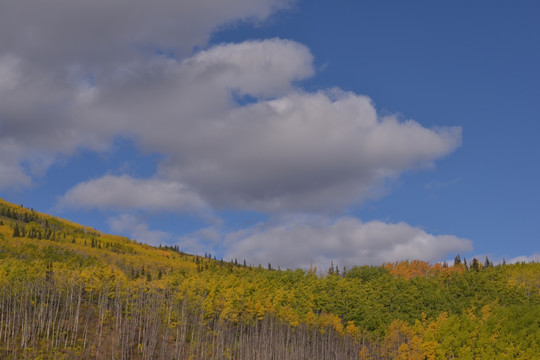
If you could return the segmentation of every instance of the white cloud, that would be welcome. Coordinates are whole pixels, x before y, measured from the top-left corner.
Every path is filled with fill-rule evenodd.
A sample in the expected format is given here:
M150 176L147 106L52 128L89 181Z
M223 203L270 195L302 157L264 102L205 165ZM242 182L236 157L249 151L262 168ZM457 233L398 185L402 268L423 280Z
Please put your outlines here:
M220 207L233 207L263 211L316 211L346 207L359 202L372 194L372 189L381 184L385 178L399 175L402 171L431 165L432 161L450 153L461 143L460 128L427 129L412 121L400 122L391 117L379 119L369 98L349 93L333 93L321 92L313 94L294 92L275 100L261 101L253 105L235 108L223 112L223 116L217 119L200 119L199 126L187 128L183 134L178 123L175 146L166 150L171 156L161 166L161 176L197 185L197 189L214 205ZM158 152L165 150L157 145Z
M333 220L323 217L300 217L293 220L272 224L264 224L226 235L227 258L247 259L248 263L265 265L269 262L276 266L295 268L300 267L307 268L311 265L315 265L321 270L327 269L331 261L340 266L351 266L364 264L379 265L384 262L390 262L409 259L418 259L431 262L445 258L448 254L463 253L472 250L472 241L450 235L432 235L419 228L403 223L391 224L375 221L364 223L356 218L346 217Z
M242 94L250 94L257 97L272 96L282 94L291 88L291 81L307 78L312 75L314 71L312 66L313 58L310 52L305 46L293 41L278 39L271 39L262 41L247 41L236 44L224 44L216 46L206 51L201 52L192 57L187 59L182 62L180 71L185 72L194 83L202 83L204 87L210 87L222 92L222 96L229 96L229 91L236 91Z
M107 147L113 135L108 129L97 126L91 121L85 121L81 115L85 112L80 98L84 90L51 73L32 67L27 60L13 55L0 56L0 145L19 150L4 152L0 155L0 163L11 163L20 165L25 162L29 165L26 170L20 167L19 171L26 177L41 176L60 155L72 155L76 149L83 147L95 150L102 150ZM8 182L3 182L0 186L5 187L19 184L15 178Z
M190 234L180 237L177 243L181 251L193 254L211 253L216 251L222 241L222 230L218 224L200 229Z
M203 198L213 207L268 211L316 211L338 209L363 201L386 177L395 176L405 170L425 166L454 150L461 142L460 128L425 129L414 121L399 121L392 117L379 118L369 98L337 90L303 93L294 83L313 74L313 58L307 47L292 41L276 39L219 45L189 56L193 44L202 44L216 27L241 19L262 20L277 9L286 7L291 1L268 0L219 2L214 0L179 2L139 2L126 8L122 1L98 1L90 3L77 1L51 4L44 0L31 5L9 0L0 16L0 87L5 94L0 99L0 143L10 139L26 149L25 154L0 161L13 175L5 176L0 185L6 186L23 177L28 179L35 175L16 166L38 153L48 154L40 172L44 172L58 154L70 155L80 148L105 150L115 136L131 136L144 149L166 155L157 175L164 183L176 184ZM62 203L75 206L77 201L97 207L125 208L128 196L124 190L105 198L94 188L113 185L94 180L77 186L64 196ZM155 55L155 49L178 49L175 59ZM152 179L129 182L130 194L135 191L134 186L156 186ZM235 96L250 95L256 102L244 107L236 103ZM196 195L181 195L181 203L194 203ZM145 200L140 204L158 208L157 204ZM144 54L147 43L153 49ZM96 200L82 193L96 194ZM164 209L172 207L165 202Z
M7 187L20 187L29 185L31 181L30 177L26 174L19 161L24 158L26 154L26 152L21 146L11 139L0 141L0 188Z
M362 202L388 177L395 177L407 170L431 166L434 161L452 152L461 142L461 128L426 129L415 121L379 116L370 98L334 89L305 93L296 83L314 74L312 53L306 47L293 41L275 39L218 45L192 54L193 46L204 46L212 31L237 21L260 21L295 2L287 0L237 0L139 1L126 5L125 0L33 0L27 1L5 0L0 13L0 147L0 187L26 182L44 172L59 154L69 156L81 148L104 151L115 136L130 136L140 148L165 155L154 178L144 179L110 175L80 183L68 191L59 201L61 206L120 210L181 211L205 212L210 208L254 210L277 213L293 211L329 212ZM388 260L417 252L429 260L447 249L465 248L468 242L451 236L433 236L404 224L362 223L355 219L341 219L333 222L323 217L255 228L227 236L232 254L293 266L328 262L333 259L342 264ZM139 240L155 243L168 235L154 231L125 214L110 221L113 229L129 231ZM209 229L181 239L185 244L202 242L213 246L217 235ZM295 248L282 259L277 247L285 248L287 238ZM246 96L253 102L240 105L236 98ZM158 55L159 51L170 52L173 56Z
M46 152L53 158L59 154L71 156L78 148L105 150L114 136L124 130L122 121L109 122L110 114L104 114L105 109L99 107L89 108L99 89L105 93L116 85L136 62L153 63L158 51L170 51L179 59L189 56L194 46L204 46L211 33L221 27L240 21L259 22L279 10L289 7L295 0L233 0L229 1L205 0L170 1L166 0L126 2L122 0L71 1L57 0L2 1L0 16L0 142L16 141L18 146L26 149L26 155L15 157L8 153L1 154L0 165L5 169L0 182L0 188L19 184L23 177L28 184L32 175L16 165L34 154ZM151 89L143 88L142 93L151 94ZM126 105L138 100L132 96ZM105 123L99 120L106 117Z
M112 231L122 234L125 234L134 240L156 246L167 242L172 237L169 233L161 231L151 230L148 229L148 225L133 215L125 214L120 215L109 219L109 224Z
M521 262L540 262L540 253L535 253L529 256L519 256L512 258L506 262L510 264ZM502 259L501 261L498 262L502 262Z
M18 84L20 80L21 76L19 61L15 56L5 55L0 58L0 94L4 95L9 91L15 88Z
M312 56L304 46L288 40L273 39L217 46L180 61L162 60L134 63L118 77L101 86L97 86L81 107L79 122L93 126L84 125L82 133L131 134L146 150L165 154L167 159L160 164L159 176L168 182L184 184L204 198L212 207L254 210L268 212L297 211L330 211L359 203L387 178L397 176L403 171L431 165L433 161L453 151L461 142L461 128L426 129L413 120L401 121L391 116L380 118L369 98L335 89L313 93L304 93L294 87L294 82L312 74ZM241 106L234 101L234 94L246 94L256 98L256 103Z
M212 32L221 27L240 21L262 21L276 11L290 6L295 0L184 0L180 1L160 0L146 1L100 0L87 1L81 0L3 0L0 15L0 53L6 51L21 55L43 66L54 68L59 66L78 65L95 70L104 68L118 62L125 62L145 53L151 53L157 49L166 50L170 49L189 54L194 46L204 45Z
M126 175L118 176L107 175L100 178L81 183L68 191L59 201L60 207L83 208L97 208L103 210L111 209L120 210L135 210L158 211L162 210L175 211L187 211L202 212L209 208L199 196L188 189L185 185L175 182L168 182L156 179L135 179Z
M18 163L9 160L11 159L4 159L8 161L4 162L0 158L0 188L17 187L26 186L30 185L31 181L30 177L27 175L25 173Z

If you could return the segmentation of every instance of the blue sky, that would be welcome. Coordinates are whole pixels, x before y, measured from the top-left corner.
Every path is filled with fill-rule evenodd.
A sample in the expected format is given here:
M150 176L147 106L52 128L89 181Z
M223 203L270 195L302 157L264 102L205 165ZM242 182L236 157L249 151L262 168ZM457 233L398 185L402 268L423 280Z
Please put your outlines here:
M23 4L8 0L0 17L0 94L0 197L112 233L119 233L144 242L175 244L187 252L243 259L254 264L271 262L282 267L328 266L331 261L346 266L414 258L435 262L455 256L539 260L538 204L540 92L539 6L535 1L417 2L385 1L340 2L265 0L142 2L127 9L118 1Z

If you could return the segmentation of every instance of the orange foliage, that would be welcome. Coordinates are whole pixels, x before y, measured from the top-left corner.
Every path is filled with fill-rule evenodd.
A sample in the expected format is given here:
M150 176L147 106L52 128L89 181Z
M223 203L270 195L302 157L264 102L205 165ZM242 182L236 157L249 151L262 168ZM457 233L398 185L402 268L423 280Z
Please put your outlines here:
M459 266L444 267L441 263L432 264L419 260L413 260L411 261L407 260L405 261L390 263L384 263L383 267L393 275L402 277L406 279L409 279L421 276L428 277L444 275L445 276L455 272L461 273L463 271L463 267Z

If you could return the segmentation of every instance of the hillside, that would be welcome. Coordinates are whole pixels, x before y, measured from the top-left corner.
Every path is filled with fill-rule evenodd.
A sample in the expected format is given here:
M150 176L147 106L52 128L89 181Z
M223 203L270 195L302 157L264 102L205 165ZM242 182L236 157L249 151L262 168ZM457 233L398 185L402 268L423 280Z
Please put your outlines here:
M468 266L458 261L452 266L434 265L416 261L341 269L332 267L321 277L318 270L276 270L247 266L243 260L226 261L183 253L174 248L156 248L121 237L107 234L0 200L0 359L73 359L82 358L105 359L532 359L540 357L540 263L493 265L488 260L480 262L474 258Z

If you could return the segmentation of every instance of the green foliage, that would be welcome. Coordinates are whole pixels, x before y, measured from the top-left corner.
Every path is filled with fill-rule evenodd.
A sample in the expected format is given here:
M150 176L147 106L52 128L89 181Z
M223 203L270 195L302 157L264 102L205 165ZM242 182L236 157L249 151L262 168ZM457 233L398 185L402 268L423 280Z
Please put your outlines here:
M133 343L118 357L111 350L122 341L113 331L131 334L127 324L135 318L150 324L162 347L179 358L205 358L203 348L213 349L216 358L226 358L225 354L245 359L248 344L257 344L255 335L273 328L283 332L283 341L321 341L320 348L331 345L367 359L421 358L436 359L458 358L463 359L531 359L539 356L538 340L540 336L540 263L495 266L487 259L483 264L473 258L468 270L457 255L454 266L432 265L416 261L376 266L357 266L347 271L331 266L326 276L318 276L315 270L276 270L269 264L268 268L246 266L246 262L216 260L209 254L194 256L182 253L177 246L155 248L121 237L109 235L0 200L0 310L11 305L10 313L0 312L0 358L78 358L161 358L145 349L155 349L157 345ZM22 333L33 328L24 322L33 311L58 331L53 334L38 327L27 336ZM42 317L56 303L63 319ZM273 338L276 354L285 344ZM211 347L218 343L229 344L229 350ZM291 352L296 345L286 343ZM27 344L27 356L21 344ZM8 334L19 334L11 339ZM22 299L19 305L14 298Z
M360 279L364 282L372 281L381 277L389 275L389 273L384 267L376 266L371 266L365 265L358 267L354 267L346 273L346 277L351 279L355 278Z

